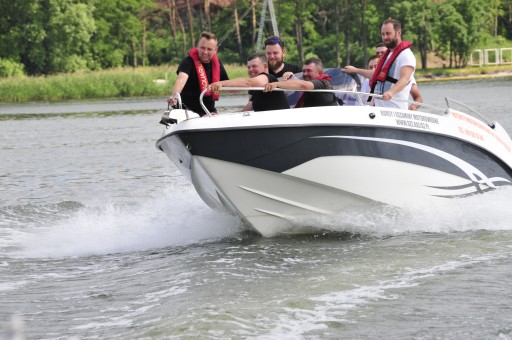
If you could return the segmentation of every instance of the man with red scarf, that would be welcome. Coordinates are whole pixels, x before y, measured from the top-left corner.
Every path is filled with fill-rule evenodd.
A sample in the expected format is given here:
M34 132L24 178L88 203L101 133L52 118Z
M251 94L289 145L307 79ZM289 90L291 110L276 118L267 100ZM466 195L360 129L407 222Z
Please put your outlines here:
M276 88L279 88L295 90L308 90L323 89L332 90L331 79L328 75L323 74L323 62L318 58L311 58L306 60L302 68L303 80L297 79L291 79L265 84L265 91L271 91ZM294 108L304 107L323 106L337 106L338 102L335 96L332 92L308 92L304 91L298 101Z
M174 96L179 93L183 103L189 109L197 113L201 116L206 114L199 102L199 97L202 91L208 88L211 83L229 79L227 73L222 64L218 59L216 54L218 49L216 36L212 33L202 31L197 47L190 50L188 56L184 58L178 68L177 72L178 76L172 90L171 95L168 99L169 105L175 105L176 103ZM211 113L216 113L215 102L219 97L210 92L205 94L202 101Z
M411 43L407 41L402 41L401 35L402 35L401 23L397 20L391 18L384 21L381 28L381 36L384 43L388 49L380 59L375 71L356 68L352 66L346 66L342 71L349 73L356 73L370 79L370 85L373 93L382 95L382 99L375 99L375 105L396 108L400 108L407 109L409 104L405 101L408 99L412 84L411 80L413 76L416 66L416 59L410 48Z

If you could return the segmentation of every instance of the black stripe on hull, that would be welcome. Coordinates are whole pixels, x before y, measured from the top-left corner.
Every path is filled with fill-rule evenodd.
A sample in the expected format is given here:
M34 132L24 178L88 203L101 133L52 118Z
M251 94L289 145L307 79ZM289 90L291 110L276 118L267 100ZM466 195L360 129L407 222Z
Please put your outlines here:
M282 172L319 157L332 156L354 156L373 157L400 161L427 167L468 179L468 174L455 164L431 152L399 143L402 142L412 143L441 151L464 161L480 171L488 178L502 178L512 182L512 170L496 157L472 144L453 138L427 133L382 127L368 127L307 126L303 127L280 127L268 128L185 131L178 132L179 136L192 155L203 156L277 172ZM375 139L384 139L397 142L381 142ZM505 181L498 181L502 184L510 184Z

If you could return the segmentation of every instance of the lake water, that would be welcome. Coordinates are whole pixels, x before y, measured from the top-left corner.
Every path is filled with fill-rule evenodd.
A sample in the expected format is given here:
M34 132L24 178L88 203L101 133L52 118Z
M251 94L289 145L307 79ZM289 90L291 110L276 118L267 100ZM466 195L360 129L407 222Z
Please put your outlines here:
M512 339L512 190L502 190L455 203L436 211L420 205L409 211L370 212L342 216L324 226L337 233L296 237L263 238L243 231L238 219L211 211L163 153L154 147L164 128L158 123L166 98L139 99L49 104L0 105L0 339L20 334L28 339L157 339L161 338L216 339ZM512 132L512 77L492 80L458 81L419 84L426 102L442 105L444 95L467 103ZM220 102L222 107L244 104L245 97L231 97Z

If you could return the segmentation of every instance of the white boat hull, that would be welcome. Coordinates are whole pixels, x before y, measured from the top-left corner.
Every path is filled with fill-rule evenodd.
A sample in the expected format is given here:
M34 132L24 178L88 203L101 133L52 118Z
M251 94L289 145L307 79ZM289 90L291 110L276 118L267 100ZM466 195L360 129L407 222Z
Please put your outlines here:
M390 114L404 118L414 114L404 110L382 110L372 107L339 107L334 109L314 108L245 114L241 113L205 119L195 119L171 126L156 145L170 157L191 180L200 196L211 207L237 215L249 226L264 236L270 236L286 233L306 233L315 228L313 221L346 211L361 212L381 206L410 207L416 204L441 204L451 198L460 198L492 190L500 186L512 184L510 137L498 126L494 131L483 124L479 127L491 137L484 140L463 132L466 125L474 129L475 121L464 122L456 121L449 115L441 116L425 113L418 114L417 118L398 123L398 119L389 119Z
M308 221L317 220L324 216L334 215L347 211L351 212L368 210L381 203L398 207L411 207L415 202L425 204L425 199L429 199L434 204L438 201L445 201L446 190L438 188L456 185L461 188L449 193L462 196L473 192L468 180L425 167L384 159L349 156L319 158L282 173L278 173L200 156L192 159L192 180L200 196L208 205L237 215L264 236L271 236L284 233L305 233L311 231L312 226L307 225Z

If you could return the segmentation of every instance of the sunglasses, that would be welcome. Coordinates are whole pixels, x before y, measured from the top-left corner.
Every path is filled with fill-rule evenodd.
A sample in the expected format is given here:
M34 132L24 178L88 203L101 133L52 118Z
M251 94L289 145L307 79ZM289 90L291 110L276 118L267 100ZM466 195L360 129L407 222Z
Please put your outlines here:
M280 48L284 48L284 41L276 37L272 37L265 40L265 46L269 45L273 45L278 44L282 47Z

